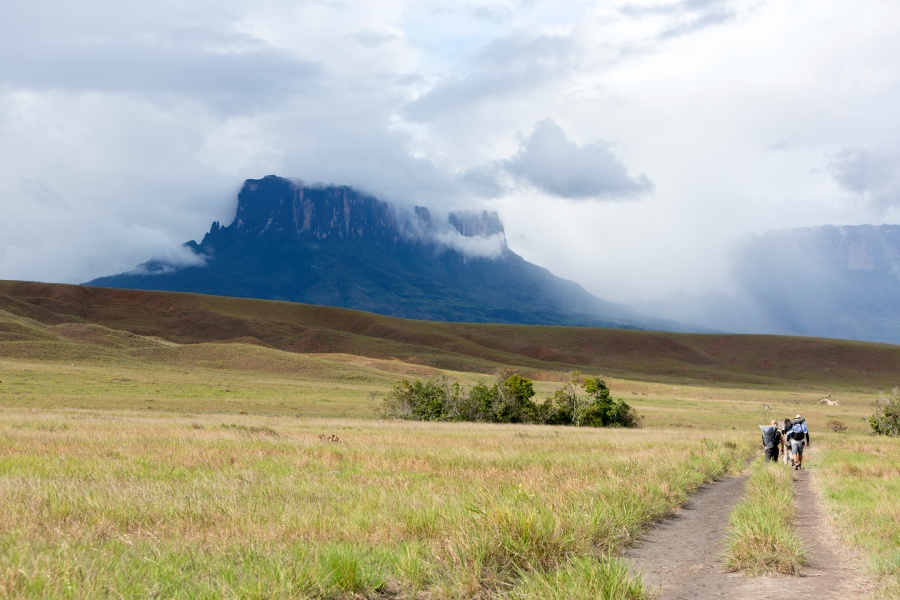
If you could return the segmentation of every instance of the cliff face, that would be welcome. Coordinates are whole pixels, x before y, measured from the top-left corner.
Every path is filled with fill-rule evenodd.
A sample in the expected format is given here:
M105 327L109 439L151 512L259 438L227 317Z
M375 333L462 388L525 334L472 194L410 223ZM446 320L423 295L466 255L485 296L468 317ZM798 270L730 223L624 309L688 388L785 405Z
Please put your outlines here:
M371 238L374 242L395 241L399 235L397 215L388 204L345 186L335 187L307 187L303 183L269 175L261 180L248 180L240 191L235 218L232 224L221 230L214 225L209 235L215 236L220 232L237 235L245 238L268 236L291 238L307 236L322 240L332 237L340 239Z
M479 237L502 236L505 249L504 229L496 212L470 211L449 214L445 223L436 223L427 207L418 207L406 214L390 204L346 186L307 186L303 182L269 175L261 180L247 180L238 196L238 204L234 221L225 228L215 221L198 248L234 239L281 241L310 239L321 240L360 240L383 247L393 247L403 244L419 247L435 243L438 236L451 231L465 237Z
M634 327L646 324L624 307L613 305L589 294L582 288L522 259L506 246L503 227L496 212L468 211L437 217L423 206L407 212L357 190L342 186L308 186L299 181L270 176L246 181L240 193L235 218L227 227L215 222L200 243L189 241L186 245L205 260L202 266L183 267L152 260L131 272L94 280L87 285L189 292L293 301L358 309L407 318L449 321L556 324Z

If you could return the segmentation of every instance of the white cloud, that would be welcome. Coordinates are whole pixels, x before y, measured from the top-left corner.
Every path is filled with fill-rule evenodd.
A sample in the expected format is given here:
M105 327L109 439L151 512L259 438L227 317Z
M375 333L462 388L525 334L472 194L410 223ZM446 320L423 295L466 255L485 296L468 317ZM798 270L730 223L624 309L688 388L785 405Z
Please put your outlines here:
M834 155L828 166L830 174L841 187L860 198L880 213L893 208L900 208L900 172L897 167L900 162L900 151L882 150L878 151L849 149L844 149Z
M39 0L5 6L0 36L0 277L76 282L121 271L203 235L212 220L230 222L242 180L271 174L351 185L401 205L498 210L505 224L511 249L613 301L662 298L674 290L724 285L726 248L742 235L782 227L891 221L900 218L899 184L890 167L900 148L899 10L892 0L760 2L756 0L611 2L496 1L464 4L413 3L406 0L285 3L279 0L188 0L136 4L99 0ZM631 202L572 202L583 198L632 198Z
M560 126L548 119L538 123L531 135L527 138L518 154L511 159L503 162L505 169L514 176L531 184L545 193L560 197L574 199L631 197L650 192L654 186L646 175L631 176L626 167L613 153L608 143L594 141L582 146L569 139Z

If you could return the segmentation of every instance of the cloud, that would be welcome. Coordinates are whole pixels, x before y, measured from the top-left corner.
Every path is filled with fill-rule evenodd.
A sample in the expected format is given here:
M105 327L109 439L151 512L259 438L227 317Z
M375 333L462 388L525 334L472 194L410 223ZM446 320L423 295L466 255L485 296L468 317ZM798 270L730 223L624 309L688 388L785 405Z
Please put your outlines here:
M457 177L464 189L478 196L491 199L501 197L510 192L511 187L501 161L477 166L461 172Z
M438 244L457 251L470 258L478 258L493 259L502 256L507 247L505 235L501 233L497 233L487 236L466 236L457 231L449 229L436 234L432 237Z
M172 273L182 268L205 266L210 258L206 255L197 253L186 246L182 245L177 247L171 248L126 272L132 275L160 275Z
M103 36L87 39L21 39L0 55L0 67L5 85L34 90L62 91L75 93L94 92L157 96L172 95L190 97L226 112L245 111L254 106L274 104L292 93L310 89L319 83L320 67L313 61L299 59L247 36L197 38L190 34L183 38L175 31L166 34L132 38Z
M502 23L508 21L514 14L514 10L509 7L495 4L489 5L477 5L473 4L467 6L467 11L473 18L495 23Z
M405 106L404 115L413 120L421 122L445 117L449 113L464 113L484 100L496 100L515 94L526 94L565 77L577 55L577 43L573 37L561 35L534 35L521 32L516 32L504 38L495 40L476 51L465 63L464 72L445 75L430 89Z
M594 141L582 146L570 140L561 127L551 120L540 121L515 157L503 162L504 169L516 178L527 182L545 193L568 199L600 199L631 198L653 191L653 184L646 175L631 176L625 165L614 155L608 143Z
M878 211L884 211L891 208L900 207L900 174L896 168L900 161L900 152L845 149L833 155L828 165L829 174L842 188L861 198L870 206Z
M45 208L49 208L68 209L67 205L62 195L40 179L33 179L27 178L22 181L22 189L26 197Z
M400 40L402 37L395 32L374 28L366 28L352 34L349 38L366 47L373 48L394 42Z
M740 12L736 6L740 3L730 0L682 0L674 3L661 3L639 4L629 3L620 8L620 12L624 15L637 18L652 17L661 18L661 23L655 37L659 40L671 39L683 36L732 21L740 16Z

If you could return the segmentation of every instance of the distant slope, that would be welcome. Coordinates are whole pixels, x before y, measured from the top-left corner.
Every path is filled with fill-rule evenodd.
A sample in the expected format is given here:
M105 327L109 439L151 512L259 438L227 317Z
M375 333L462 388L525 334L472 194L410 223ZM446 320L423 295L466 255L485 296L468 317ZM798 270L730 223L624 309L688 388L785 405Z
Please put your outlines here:
M87 285L121 288L188 292L237 297L283 300L349 308L405 318L441 321L578 325L611 327L681 329L683 325L640 317L628 308L594 297L577 284L560 278L541 267L528 262L507 247L503 227L495 212L461 212L439 217L421 206L408 212L347 186L308 186L297 180L268 176L259 180L247 180L239 194L234 221L224 228L215 222L200 243L186 243L196 259L191 266L150 260L131 272L95 279Z
M121 345L152 344L164 351L164 341L188 344L228 341L245 345L249 355L263 347L294 353L340 353L453 370L489 373L502 366L517 367L536 377L574 369L602 375L665 381L695 380L786 387L830 385L869 391L889 388L900 383L900 346L835 340L770 336L684 334L612 329L448 323L405 320L351 310L283 302L251 300L178 293L153 292L8 281L0 285L0 352L12 356L18 348L35 347L68 336L103 352L115 352ZM159 341L132 340L128 333ZM82 324L70 330L66 324Z

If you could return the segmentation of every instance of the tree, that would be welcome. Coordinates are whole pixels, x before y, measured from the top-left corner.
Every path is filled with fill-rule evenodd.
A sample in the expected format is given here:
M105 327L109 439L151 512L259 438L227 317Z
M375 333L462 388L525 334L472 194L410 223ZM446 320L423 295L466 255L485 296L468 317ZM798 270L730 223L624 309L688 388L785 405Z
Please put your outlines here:
M499 400L499 391L496 385L488 385L480 381L470 389L467 398L467 416L466 420L478 422L498 422L495 412L495 405Z
M874 434L895 437L900 436L900 387L895 387L892 391L891 395L884 397L875 403L876 409L876 413L869 417L869 422Z
M535 404L532 399L535 394L532 381L517 374L513 374L496 384L499 393L495 411L498 417L498 422L513 423L531 422L534 418L535 412Z
M403 380L394 386L385 397L379 412L383 418L396 418L429 421L458 419L461 392L458 383L452 382L445 377L438 377L424 381L418 380L413 381Z

